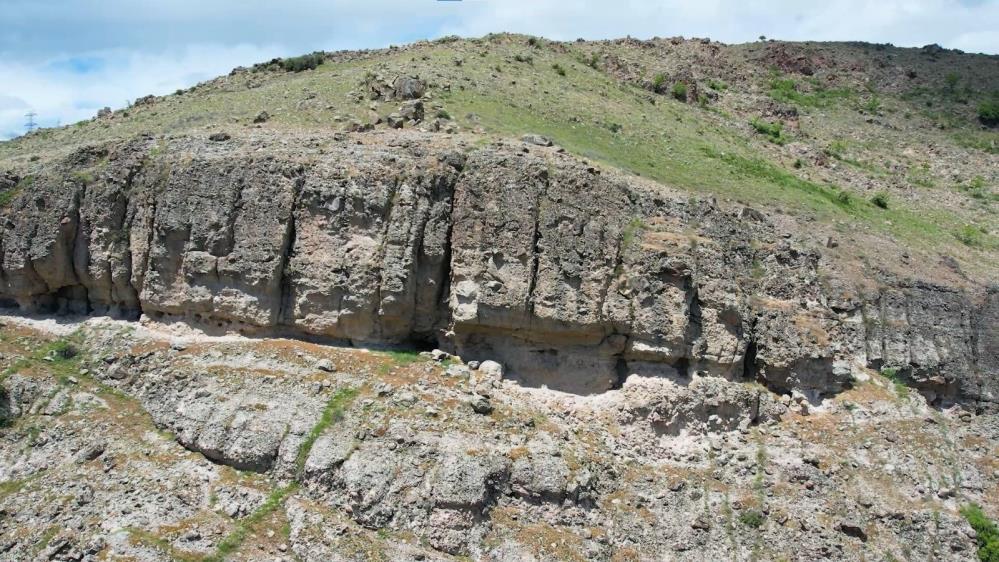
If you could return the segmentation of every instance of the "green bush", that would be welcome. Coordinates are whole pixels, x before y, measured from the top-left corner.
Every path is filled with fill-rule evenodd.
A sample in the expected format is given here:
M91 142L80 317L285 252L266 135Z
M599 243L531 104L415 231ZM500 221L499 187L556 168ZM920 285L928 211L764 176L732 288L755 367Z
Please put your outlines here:
M559 63L555 63L551 66L559 76L566 76L566 71L564 67L562 67Z
M739 519L740 523L748 527L754 528L758 528L762 526L764 522L764 517L762 513L756 510L749 509L740 514Z
M889 209L889 196L885 193L881 192L876 194L871 198L871 202L876 206L882 209Z
M988 100L979 105L978 110L978 117L981 122L989 126L994 126L999 125L999 100Z
M965 225L955 233L956 238L964 244L971 247L982 246L983 233L982 229L973 225Z
M999 562L999 529L994 522L988 518L977 504L970 504L961 508L960 512L965 518L977 534L977 542L979 546L978 557L981 562Z
M280 61L281 68L290 72L300 72L306 70L311 70L316 68L324 62L325 58L325 53L317 51L313 53L296 57L286 58Z
M727 85L723 82L716 80L710 80L708 84L709 88L716 91L721 91L727 89Z
M677 82L672 86L671 91L671 95L676 99L682 101L686 101L688 93L688 88L686 84L682 82Z
M656 92L663 92L667 78L665 74L660 73L656 74L653 80L653 90Z
M880 112L883 106L880 100L876 95L872 95L872 97L864 104L863 109L870 113L876 113Z
M956 73L950 72L945 77L945 88L948 93L954 93L960 79Z
M770 123L754 117L749 123L757 133L767 136L770 141L776 144L781 145L785 144L788 140L783 130L783 123L779 122Z

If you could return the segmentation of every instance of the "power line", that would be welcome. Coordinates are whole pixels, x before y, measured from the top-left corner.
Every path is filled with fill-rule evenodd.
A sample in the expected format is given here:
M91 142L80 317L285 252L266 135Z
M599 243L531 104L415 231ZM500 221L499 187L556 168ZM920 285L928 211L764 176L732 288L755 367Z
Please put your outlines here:
M37 113L33 111L29 111L25 116L26 119L25 128L27 132L31 132L37 128L37 124L35 120Z

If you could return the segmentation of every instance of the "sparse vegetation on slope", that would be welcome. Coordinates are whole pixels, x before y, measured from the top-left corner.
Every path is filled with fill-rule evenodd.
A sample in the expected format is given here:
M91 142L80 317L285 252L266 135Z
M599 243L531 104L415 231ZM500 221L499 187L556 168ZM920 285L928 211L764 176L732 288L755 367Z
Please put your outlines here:
M151 131L175 134L217 124L250 124L263 109L269 112L268 129L323 132L371 119L370 104L355 89L368 76L418 75L428 79L435 101L428 115L453 122L462 130L509 137L538 132L580 156L678 188L783 210L828 224L848 221L850 233L887 238L906 248L953 255L969 273L985 273L999 244L994 199L999 178L990 164L996 154L999 132L981 129L979 117L992 115L992 94L999 86L996 57L942 53L938 57L965 57L976 65L964 65L956 81L919 51L859 44L763 43L726 47L706 67L699 56L719 47L715 43L654 41L642 49L627 41L561 43L503 33L473 40L451 38L404 48L345 55L316 53L257 65L257 72L237 73L111 116L60 129L48 129L0 146L0 161L32 170L26 158L76 145ZM818 204L809 190L784 189L790 176L828 190L835 198ZM833 62L878 60L891 56L895 62L888 70L873 63L845 73ZM894 169L914 169L943 156L948 163L899 181ZM881 214L864 211L875 192L891 197L891 208ZM848 151L831 151L831 157L847 166L833 166L819 154L833 143L850 141ZM799 54L807 67L788 66L774 56L782 49ZM759 161L778 173L746 174L742 163ZM984 172L984 185L973 192L955 186ZM980 227L975 243L967 244L959 235L969 223ZM694 80L687 75L695 60L710 79ZM391 104L374 104L381 120L396 110ZM696 93L696 104L671 103L668 98L686 99ZM706 154L726 154L723 167ZM942 146L933 156L923 149L929 144ZM914 194L912 185L928 191ZM768 99L752 96L761 90Z

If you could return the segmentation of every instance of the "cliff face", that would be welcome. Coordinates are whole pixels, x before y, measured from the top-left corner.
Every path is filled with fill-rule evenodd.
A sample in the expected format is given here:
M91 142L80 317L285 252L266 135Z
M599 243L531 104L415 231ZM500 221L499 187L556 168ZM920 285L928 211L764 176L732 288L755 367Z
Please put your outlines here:
M617 387L632 374L684 381L696 373L760 382L779 393L799 392L812 399L841 391L867 368L891 368L939 404L962 402L992 412L999 402L998 344L999 294L994 288L973 292L890 277L849 279L815 251L805 249L753 209L688 198L636 180L610 176L556 150L503 144L472 149L410 134L386 145L339 142L308 158L283 149L255 151L239 144L185 140L164 148L147 139L89 149L68 156L24 189L22 178L5 177L6 190L17 194L3 211L1 299L26 311L87 313L188 320L211 326L339 340L353 344L436 345L470 359L497 359L522 383L588 394Z

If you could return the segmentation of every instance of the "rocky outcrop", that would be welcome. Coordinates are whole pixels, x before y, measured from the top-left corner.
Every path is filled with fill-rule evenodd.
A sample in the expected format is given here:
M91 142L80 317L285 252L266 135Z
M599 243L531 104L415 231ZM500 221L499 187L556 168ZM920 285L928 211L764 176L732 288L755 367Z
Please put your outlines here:
M683 198L663 188L612 177L556 150L498 145L467 151L456 145L430 147L429 139L413 134L391 146L342 143L308 159L276 148L262 153L240 144L177 140L165 148L148 139L82 151L50 166L3 210L0 299L30 311L93 313L185 320L251 332L278 331L357 344L436 345L471 359L496 359L507 365L507 375L526 384L588 394L619 387L629 375L664 377L686 384L696 374L759 382L781 393L799 392L811 400L847 388L860 368L893 368L939 404L960 401L993 410L997 402L996 290L980 295L897 279L878 279L879 291L857 291L822 266L819 255L780 235L757 211L723 209L711 201Z

